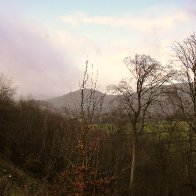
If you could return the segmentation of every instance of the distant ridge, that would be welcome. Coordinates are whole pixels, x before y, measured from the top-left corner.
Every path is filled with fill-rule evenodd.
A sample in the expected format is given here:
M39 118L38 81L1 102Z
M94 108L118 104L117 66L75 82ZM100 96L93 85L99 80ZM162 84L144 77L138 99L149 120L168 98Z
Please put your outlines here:
M81 90L77 90L67 94L57 97L50 99L38 101L35 101L43 108L50 109L50 110L64 114L65 113L65 109L68 108L73 111L77 109L79 109L81 101ZM112 109L116 109L118 107L119 103L119 95L111 95L105 94L99 91L95 90L94 95L95 99L99 100L100 98L104 96L104 100L103 102L102 109L103 113L112 111ZM150 113L154 115L164 115L163 111L172 112L172 107L171 103L168 103L165 96L161 94L158 98L159 101L163 103L161 109L159 104L153 104L150 108ZM173 89L173 85L166 85L162 87L162 90L167 91L169 91ZM174 85L178 88L185 89L188 87L187 84L184 84L181 83ZM89 94L91 90L90 89L86 89L84 90L85 94L85 97ZM183 98L188 101L190 100L189 96L184 94Z
M77 106L78 108L81 102L81 90L76 90L78 91L71 92L67 94L61 96L46 100L46 102L50 103L54 108L56 108L60 110L63 108L68 107L73 110L75 110ZM94 95L95 99L99 100L100 99L104 96L103 106L103 111L109 111L112 106L113 102L117 99L117 95L111 95L105 94L99 91L95 90ZM84 96L87 97L90 93L91 90L89 89L85 89L84 92Z

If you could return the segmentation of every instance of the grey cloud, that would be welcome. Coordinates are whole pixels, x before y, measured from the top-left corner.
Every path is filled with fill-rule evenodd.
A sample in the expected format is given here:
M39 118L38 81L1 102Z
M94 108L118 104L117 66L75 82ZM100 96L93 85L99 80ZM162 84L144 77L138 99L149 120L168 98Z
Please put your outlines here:
M18 89L18 93L24 95L32 94L36 98L43 98L44 95L53 96L58 95L63 93L71 87L78 84L77 78L79 74L79 71L76 66L74 66L69 57L62 53L60 49L56 48L52 43L44 31L33 29L29 26L25 25L20 19L13 18L12 20L4 14L5 15L0 14L0 72L5 73L8 77L12 77Z
M188 0L187 2L186 0L187 10L188 14L193 15L191 16L196 17L196 1L194 0Z

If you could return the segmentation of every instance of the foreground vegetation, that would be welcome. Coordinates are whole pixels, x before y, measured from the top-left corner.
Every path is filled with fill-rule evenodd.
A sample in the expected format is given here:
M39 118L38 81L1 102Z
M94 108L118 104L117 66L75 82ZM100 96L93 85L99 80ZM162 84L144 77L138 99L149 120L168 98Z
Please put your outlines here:
M125 62L135 81L130 85L127 81L122 81L119 86L113 87L114 90L120 93L118 107L106 113L101 112L101 107L105 97L96 97L97 82L90 79L90 93L85 95L89 77L87 62L81 89L81 101L76 111L68 111L64 116L38 106L36 101L13 101L13 95L14 91L8 80L4 76L0 76L0 195L96 195L150 195L171 195L196 195L196 179L195 175L196 169L196 145L196 71L195 67L196 63L196 40L194 34L184 42L175 46L176 56L183 67L182 71L181 84L184 84L183 88L179 85L168 83L176 80L174 70L165 69L156 61L149 56L137 55L133 58L126 58Z

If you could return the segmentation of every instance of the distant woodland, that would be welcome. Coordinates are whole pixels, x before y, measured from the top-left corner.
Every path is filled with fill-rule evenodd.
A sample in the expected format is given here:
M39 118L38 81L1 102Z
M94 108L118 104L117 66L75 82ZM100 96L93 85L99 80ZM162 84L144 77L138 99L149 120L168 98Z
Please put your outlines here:
M15 90L9 78L2 74L0 78L0 196L7 196L32 196L110 196L192 196L196 195L196 58L196 34L192 34L181 42L175 42L172 47L174 55L172 59L168 59L168 65L163 65L155 59L147 55L136 54L125 58L124 63L130 76L129 80L124 78L118 85L109 85L107 93L100 93L97 88L98 84L98 78L90 73L88 61L86 62L82 81L76 98L72 92L72 99L69 99L70 105L66 104L62 107L60 112L44 101L28 100L14 100ZM109 94L114 94L109 96L115 99L108 99Z

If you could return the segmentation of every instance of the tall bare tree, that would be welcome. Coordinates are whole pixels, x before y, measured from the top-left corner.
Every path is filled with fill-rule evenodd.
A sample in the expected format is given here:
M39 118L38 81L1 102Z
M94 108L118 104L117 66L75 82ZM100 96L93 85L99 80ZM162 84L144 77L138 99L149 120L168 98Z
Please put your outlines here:
M173 89L170 94L175 103L179 110L185 122L187 123L188 127L187 139L189 148L187 163L186 168L189 182L191 182L191 171L194 164L193 164L196 157L193 156L195 152L196 148L196 34L192 34L183 41L181 42L174 42L173 49L175 53L175 57L173 63L173 67L175 67L178 73L175 79L178 83L173 83ZM188 166L192 162L192 166Z
M180 82L180 85L174 85L175 94L178 102L177 102L179 107L192 130L196 132L196 34L192 34L182 42L176 42L173 46L174 52L175 50L175 62L174 66L177 67L178 75L177 81Z
M137 145L140 135L144 132L144 128L146 124L146 121L150 113L150 108L156 101L162 92L161 89L163 85L167 82L170 77L170 73L166 72L166 69L157 61L149 56L145 55L136 55L133 57L128 57L123 60L126 65L130 74L130 80L122 80L116 88L117 91L121 93L121 102L124 110L128 116L131 127L132 148L131 153L131 163L129 189L130 192L133 192L134 188L135 180L135 176L137 160Z

